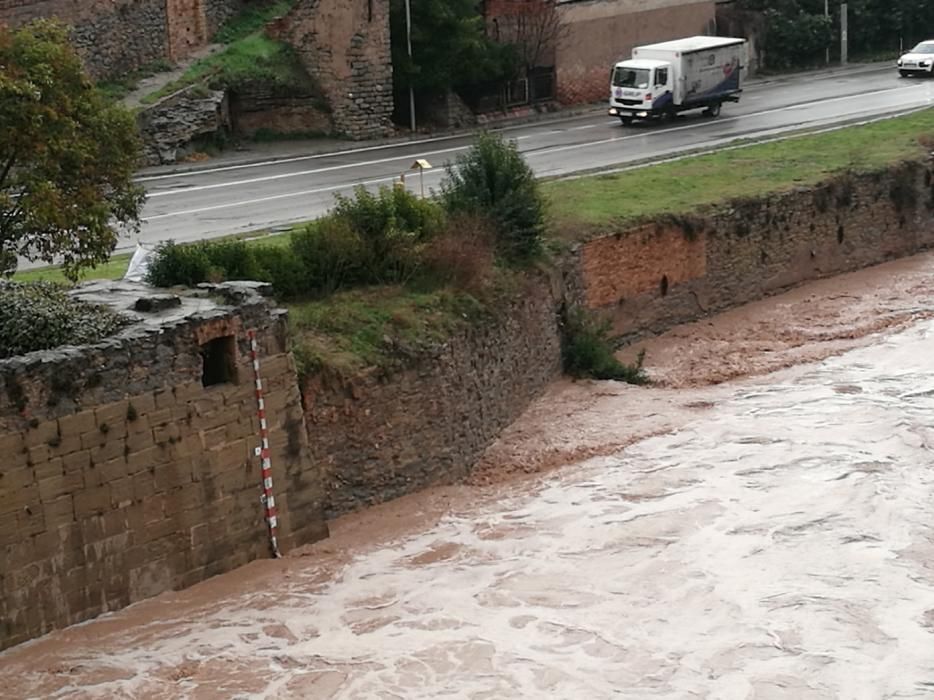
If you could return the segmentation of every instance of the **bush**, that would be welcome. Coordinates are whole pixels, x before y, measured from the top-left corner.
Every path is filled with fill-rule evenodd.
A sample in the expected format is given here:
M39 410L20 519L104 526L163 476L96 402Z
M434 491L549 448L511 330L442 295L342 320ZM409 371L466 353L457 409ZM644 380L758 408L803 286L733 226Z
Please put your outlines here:
M419 266L417 244L433 237L443 226L443 213L435 202L418 198L401 187L381 187L375 195L362 186L356 188L352 198L336 195L337 203L331 215L335 225L347 227L350 232L359 236L362 247L361 261L363 268L361 283L404 282L414 274Z
M50 349L64 345L77 345L95 342L112 334L129 323L128 319L108 308L92 305L70 297L63 287L47 282L21 283L0 280L0 359L38 350Z
M292 235L291 250L294 257L300 264L305 276L304 289L308 292L329 293L346 286L361 283L366 279L365 271L368 267L366 249L361 239L348 224L330 217L311 223Z
M212 241L181 245L171 242L160 244L150 265L147 282L163 287L229 280L254 280L270 282L280 298L288 299L304 295L329 293L348 286L406 282L416 274L421 266L421 250L444 226L444 212L435 202L420 199L400 188L383 188L374 194L361 187L350 197L339 196L332 214L293 232L288 249L233 240Z
M451 218L445 231L430 242L422 252L423 277L426 281L439 285L451 285L476 296L486 287L494 269L494 236L492 224L486 218L462 214Z
M173 240L158 245L154 253L147 272L146 279L149 284L159 287L169 287L179 285L194 286L210 279L212 265L207 244L202 243L185 245L178 245Z
M640 354L636 365L628 365L620 362L615 356L611 333L611 325L609 321L597 319L579 310L574 310L565 315L563 326L562 353L565 372L573 377L623 381L633 384L644 384L649 381L642 367L644 352Z
M832 27L831 20L823 16L802 11L791 13L770 9L765 12L767 28L765 43L769 68L789 68L797 66L804 66L821 59L824 51L832 42Z
M253 279L268 282L272 285L276 296L281 299L293 299L304 294L308 284L307 273L302 263L289 248L266 245L255 245L251 249L257 271Z
M507 142L495 135L481 134L472 148L447 168L447 180L442 183L442 201L449 214L464 213L489 217L495 228L497 247L506 258L513 261L526 261L541 251L544 231L544 202L534 175L513 142Z
M286 287L294 285L294 281L284 282L287 275L294 272L294 265L280 272L279 267L288 264L286 255L279 255L272 246L253 245L241 240L202 241L201 242L181 245L171 241L159 245L156 249L147 274L147 282L155 286L166 287L179 285L192 286L205 282L218 282L228 280L254 280L274 283L277 278L282 279Z

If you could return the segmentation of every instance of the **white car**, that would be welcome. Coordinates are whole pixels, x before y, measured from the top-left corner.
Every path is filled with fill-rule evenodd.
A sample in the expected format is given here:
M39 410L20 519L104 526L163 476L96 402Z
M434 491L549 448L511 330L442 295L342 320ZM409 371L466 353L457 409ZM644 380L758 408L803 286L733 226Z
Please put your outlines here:
M897 64L900 75L904 77L915 74L920 74L931 75L934 64L934 40L929 40L920 43L909 52L903 55L897 60Z

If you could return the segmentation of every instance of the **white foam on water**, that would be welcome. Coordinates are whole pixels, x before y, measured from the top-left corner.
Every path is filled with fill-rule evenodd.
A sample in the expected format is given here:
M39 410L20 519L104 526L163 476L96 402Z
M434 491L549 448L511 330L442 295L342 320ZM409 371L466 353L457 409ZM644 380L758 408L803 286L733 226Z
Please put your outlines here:
M210 610L169 610L152 625L66 654L79 668L73 683L59 687L51 697L362 698L852 698L925 697L934 691L934 326L928 322L867 347L804 369L734 386L731 396L683 430L637 443L621 454L562 470L540 487L451 514L434 526L382 549L360 555L329 581L310 558L272 589L232 595ZM0 655L0 682L22 682L15 654ZM95 670L104 680L86 685Z

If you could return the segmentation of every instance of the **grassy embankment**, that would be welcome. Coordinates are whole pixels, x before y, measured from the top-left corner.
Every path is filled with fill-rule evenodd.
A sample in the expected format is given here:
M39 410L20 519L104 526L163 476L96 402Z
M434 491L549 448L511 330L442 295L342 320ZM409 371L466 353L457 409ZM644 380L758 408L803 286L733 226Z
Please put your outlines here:
M548 182L543 185L551 204L554 230L572 238L597 230L617 229L640 219L663 214L683 214L731 199L751 197L815 184L845 171L866 171L924 155L934 136L934 109L905 116L820 134L749 146L613 174L587 176L580 179Z
M662 214L683 214L733 198L754 196L814 184L845 171L869 170L926 154L934 132L934 109L865 126L694 157L633 171L543 183L551 211L553 234L567 240L600 231L619 230L638 220ZM447 289L421 291L401 286L345 291L326 298L289 304L293 327L309 362L322 362L348 369L379 363L386 359L388 337L395 349L419 346L424 340L441 339L483 306L468 295ZM60 279L60 274L48 269L17 274L17 279ZM105 274L119 277L127 263L114 261Z

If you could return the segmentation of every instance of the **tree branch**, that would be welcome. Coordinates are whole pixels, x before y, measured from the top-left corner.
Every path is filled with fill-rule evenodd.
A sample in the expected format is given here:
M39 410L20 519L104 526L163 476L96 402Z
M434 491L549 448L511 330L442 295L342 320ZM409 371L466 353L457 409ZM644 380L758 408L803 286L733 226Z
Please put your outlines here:
M2 169L2 173L0 173L0 191L4 188L6 179L11 171L16 159L17 154L15 150L11 155L10 155Z

